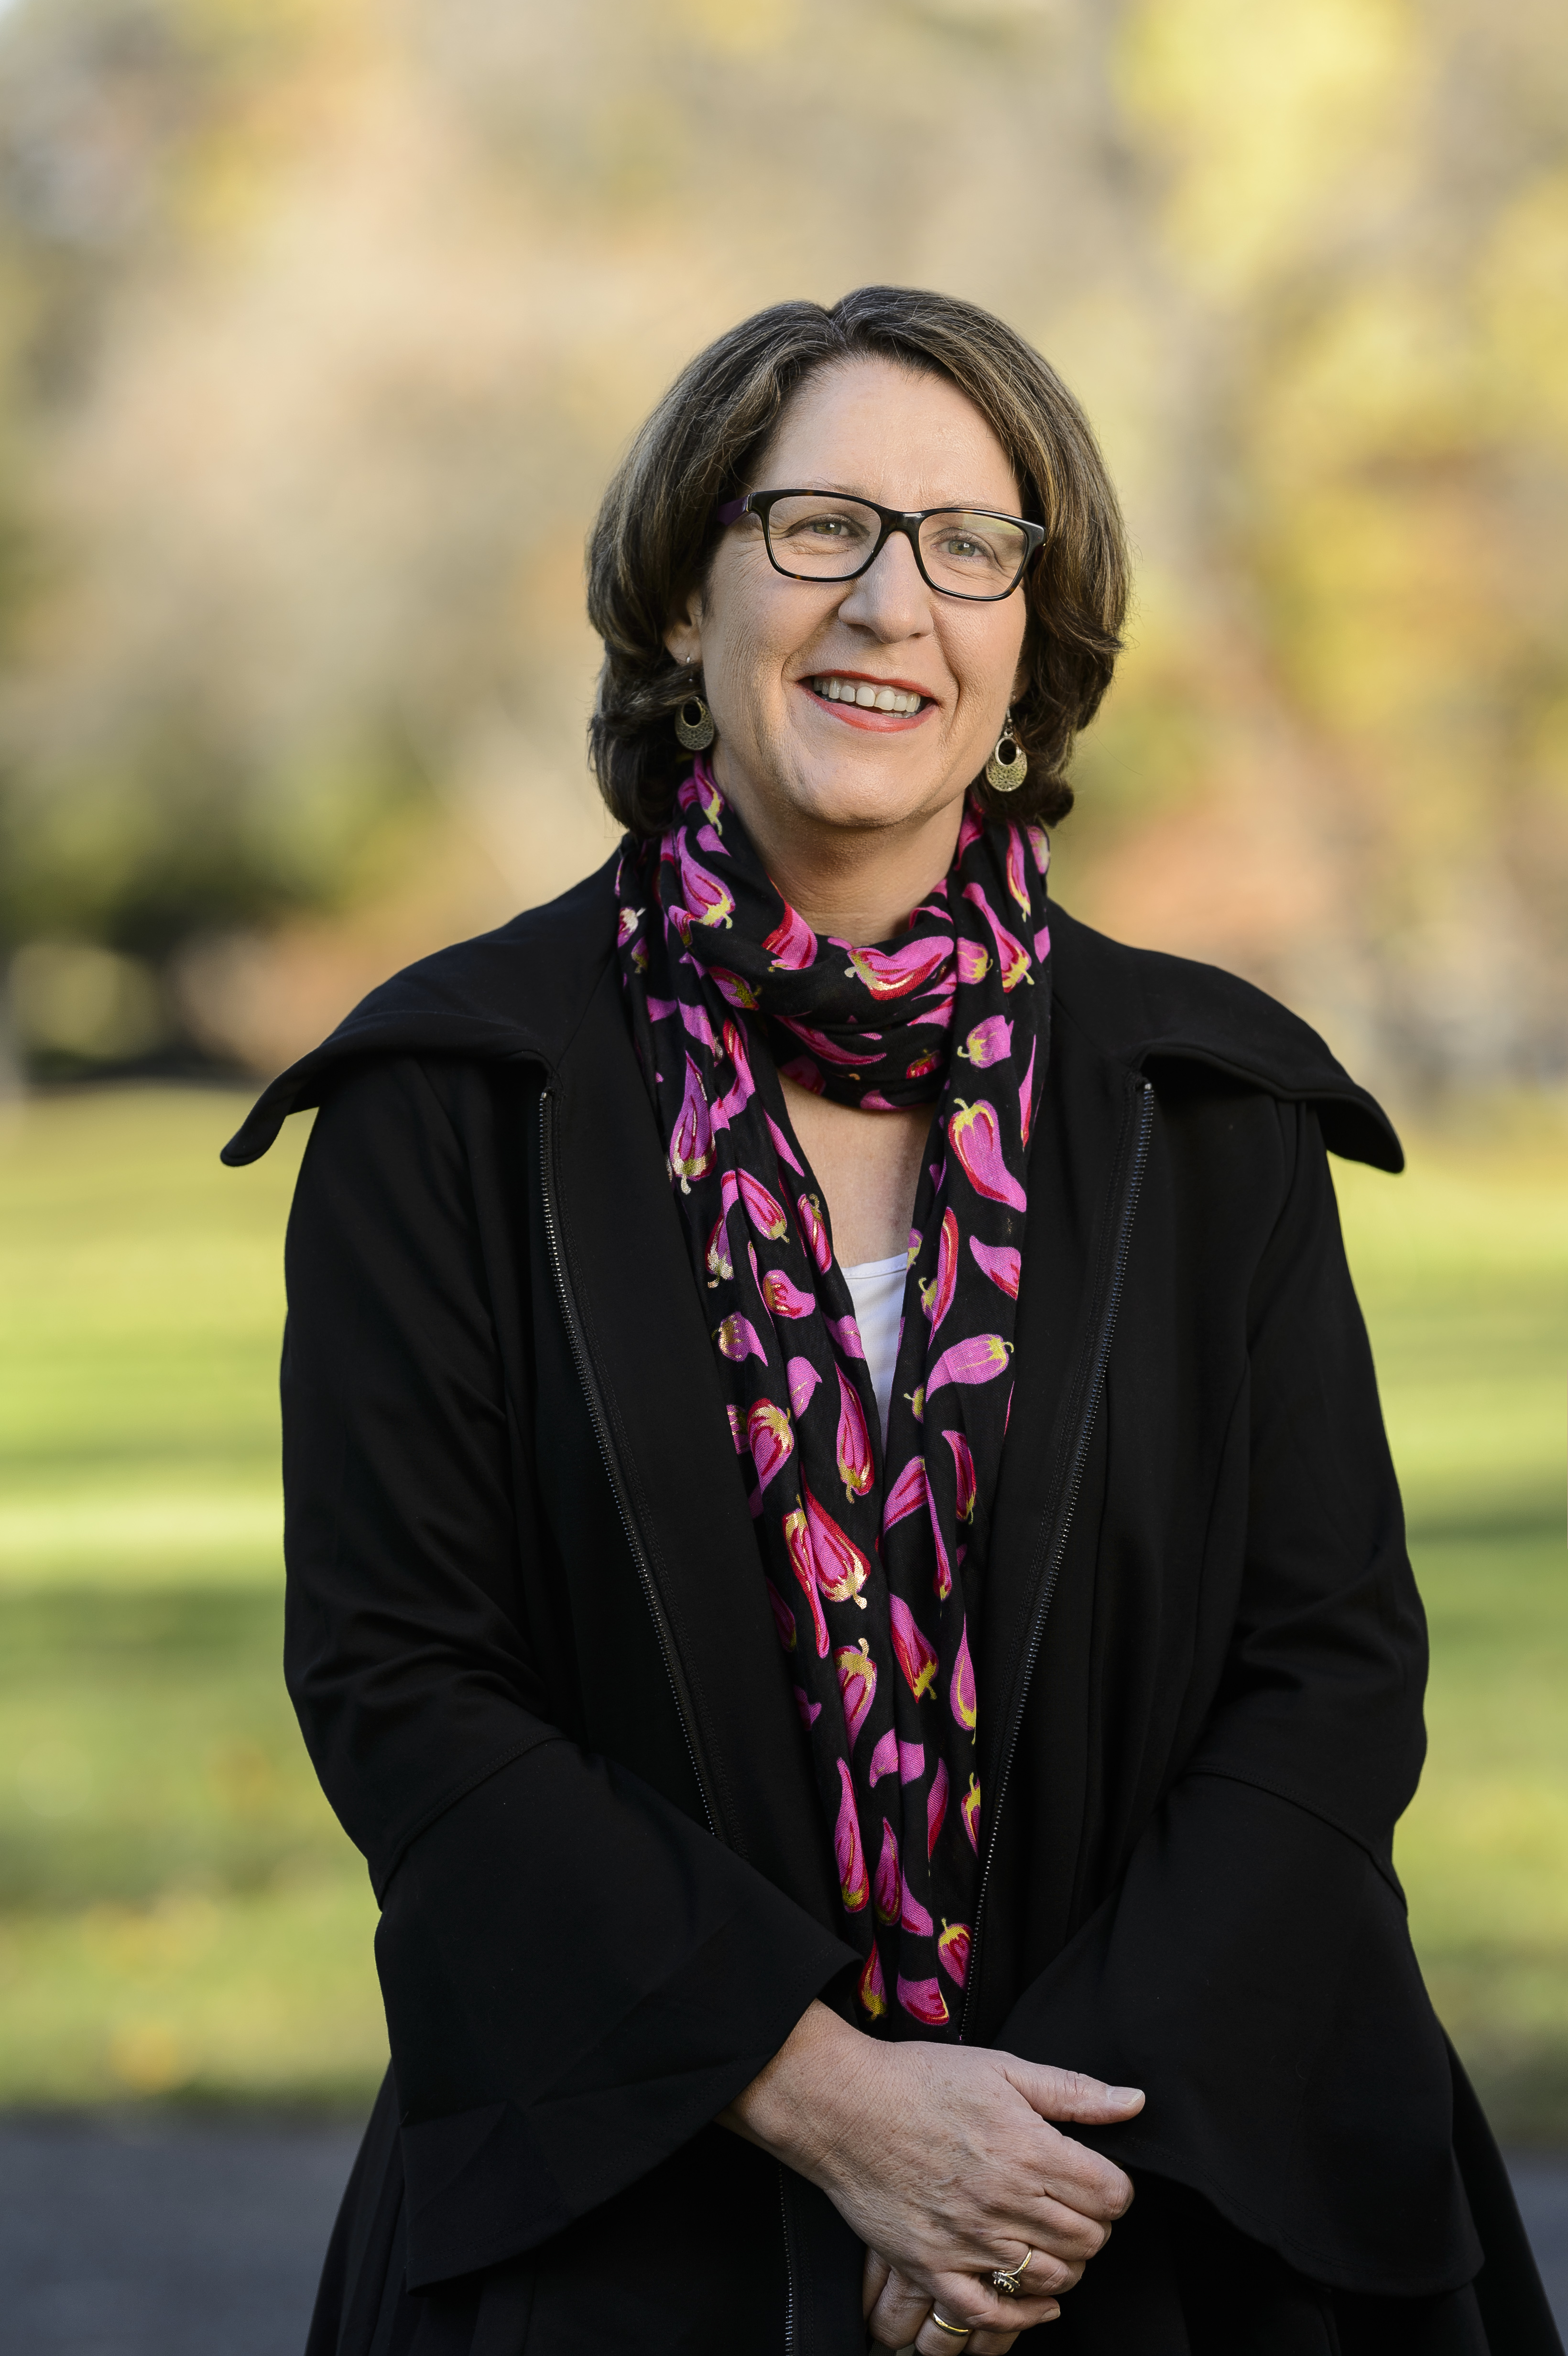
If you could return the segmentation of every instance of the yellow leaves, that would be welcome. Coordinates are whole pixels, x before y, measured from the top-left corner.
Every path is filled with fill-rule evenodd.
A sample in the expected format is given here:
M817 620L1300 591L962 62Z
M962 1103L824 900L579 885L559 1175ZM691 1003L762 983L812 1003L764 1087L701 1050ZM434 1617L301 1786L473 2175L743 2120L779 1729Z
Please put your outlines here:
M1499 423L1531 434L1541 434L1568 444L1568 172L1557 172L1534 183L1501 217L1477 275L1477 308L1487 329L1496 377Z
M676 24L686 36L719 55L743 56L767 51L783 44L793 27L795 12L791 0L678 0L674 14Z
M1328 213L1338 216L1347 197L1358 219L1395 183L1402 128L1421 62L1408 10L1400 0L1280 0L1263 7L1252 0L1144 0L1129 18L1117 75L1125 100L1176 166L1167 223L1171 241L1193 276L1217 295L1242 296L1272 267L1315 244Z
M911 12L946 30L987 36L1003 35L1029 30L1061 14L1061 0L910 0Z
M1384 271L1364 283L1349 283L1326 305L1309 333L1294 340L1287 368L1279 369L1269 405L1256 415L1258 452L1266 473L1282 484L1378 461L1395 451L1403 463L1425 462L1464 442L1473 432L1480 392L1469 339L1445 291L1407 275Z
M1447 703L1455 690L1472 694L1482 683L1502 615L1495 600L1497 563L1490 545L1489 522L1463 468L1413 476L1394 483L1347 482L1321 489L1287 519L1272 552L1282 601L1290 676L1321 719L1349 733L1418 726Z

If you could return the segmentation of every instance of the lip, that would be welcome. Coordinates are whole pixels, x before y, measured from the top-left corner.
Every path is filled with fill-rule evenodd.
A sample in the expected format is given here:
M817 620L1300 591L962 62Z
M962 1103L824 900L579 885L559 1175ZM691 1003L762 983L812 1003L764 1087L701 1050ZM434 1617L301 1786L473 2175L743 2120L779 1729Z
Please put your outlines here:
M817 696L807 677L795 682L816 708L845 724L875 733L901 733L923 725L939 707L919 681L873 675L832 665L811 675L859 680L877 688L889 688L923 697L922 708L914 713L884 712Z
M922 683L907 679L866 673L834 665L819 668L799 683L807 684L810 677L820 676L851 679L879 688L888 688L933 700L930 691Z

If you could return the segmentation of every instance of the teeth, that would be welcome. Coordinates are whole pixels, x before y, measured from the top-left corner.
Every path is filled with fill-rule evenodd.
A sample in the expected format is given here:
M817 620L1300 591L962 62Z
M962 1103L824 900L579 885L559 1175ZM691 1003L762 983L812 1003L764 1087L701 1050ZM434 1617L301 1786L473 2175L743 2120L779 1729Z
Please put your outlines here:
M869 682L839 678L836 675L824 675L812 680L813 690L827 700L853 703L861 708L908 714L919 712L923 698L915 693L889 687L879 689Z

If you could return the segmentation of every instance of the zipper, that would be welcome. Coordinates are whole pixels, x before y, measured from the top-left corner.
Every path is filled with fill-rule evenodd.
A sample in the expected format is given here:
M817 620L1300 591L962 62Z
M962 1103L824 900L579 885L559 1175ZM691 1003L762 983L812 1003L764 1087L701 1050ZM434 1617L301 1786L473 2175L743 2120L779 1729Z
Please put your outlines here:
M970 1999L977 1982L977 1965L984 1906L989 1885L1002 1810L1021 1728L1022 1717L1045 1626L1074 1520L1125 1276L1132 1226L1141 1191L1152 1128L1154 1094L1152 1083L1143 1078L1136 1113L1136 1125L1115 1237L1109 1284L1091 1356L1086 1400L1076 1438L1064 1503L1048 1559L1030 1632L1023 1674L1002 1757L996 1802L989 1813L990 1830L976 1901L974 1939L966 1974L966 1990L958 2041L964 2041Z
M785 2304L784 2331L784 2356L795 2356L795 2237L789 2201L788 2173L783 2161L777 2162L785 2265Z
M719 1838L716 1817L694 1740L669 1630L647 1555L629 1504L625 1483L613 1448L608 1420L571 1288L551 1194L553 1151L553 1092L545 1087L539 1099L540 1188L546 1239L569 1343L620 1522L654 1624L669 1687L709 1833Z

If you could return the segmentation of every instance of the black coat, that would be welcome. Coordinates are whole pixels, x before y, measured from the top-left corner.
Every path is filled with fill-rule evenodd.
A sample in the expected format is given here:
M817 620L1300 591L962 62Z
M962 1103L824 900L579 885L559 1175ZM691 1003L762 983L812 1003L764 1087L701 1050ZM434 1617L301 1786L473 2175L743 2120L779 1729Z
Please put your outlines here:
M622 1004L608 868L559 901L398 976L265 1094L225 1158L261 1154L289 1108L319 1103L289 1228L284 1404L289 1683L324 1788L371 1868L392 2062L327 2262L312 2356L693 2351L693 2356L860 2356L859 2248L824 2195L712 2124L818 1994L849 2011L832 1853L771 1619L710 1344ZM1147 2089L1143 2115L1093 2139L1135 2173L1140 2200L1051 2329L1061 2356L1408 2348L1430 2356L1541 2356L1558 2347L1492 2142L1421 1987L1390 1849L1423 1760L1424 1623L1323 1147L1397 1171L1389 1123L1297 1019L1216 970L1114 945L1056 911L1051 1069L1033 1146L1012 1407L976 1651L988 1860L977 1912L967 2037Z

